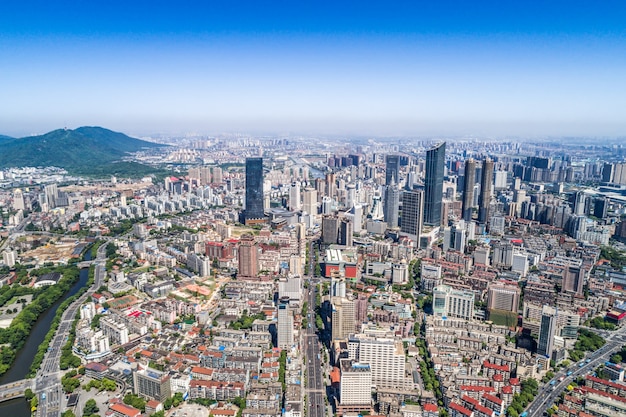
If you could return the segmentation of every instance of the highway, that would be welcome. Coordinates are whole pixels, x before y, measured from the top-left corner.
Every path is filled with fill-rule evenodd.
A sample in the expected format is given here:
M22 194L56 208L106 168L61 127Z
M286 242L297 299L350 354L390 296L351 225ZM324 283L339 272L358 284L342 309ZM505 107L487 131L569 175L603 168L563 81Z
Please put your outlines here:
M543 415L544 411L551 407L555 400L559 397L561 393L569 384L572 380L590 373L600 365L606 362L615 351L620 349L626 342L626 326L609 334L606 338L606 343L602 348L587 357L592 360L587 364L585 359L573 364L568 368L560 371L553 377L558 381L553 385L547 384L539 388L539 392L535 399L527 409L528 417L538 417ZM559 383L558 379L562 376L565 378ZM606 334L606 332L599 331L598 334ZM567 376L568 371L572 372L571 376ZM580 363L585 363L581 368ZM594 328L589 330L597 331Z
M90 289L89 289L73 303L67 309L63 314L62 318L56 333L50 344L35 380L35 391L39 398L39 405L37 409L37 416L42 417L55 417L59 416L62 410L62 406L63 395L61 383L60 359L63 346L66 342L67 337L80 305L100 287L104 281L106 274L105 264L106 260L106 244L102 244L98 249L95 265L94 283Z
M311 327L307 329L304 338L304 346L306 353L306 389L307 403L305 406L308 411L308 417L324 417L326 408L324 399L326 395L323 380L324 376L320 356L320 349L318 337L316 333L315 314L315 294L317 290L316 285L310 284L308 291L308 305L309 323L311 323Z

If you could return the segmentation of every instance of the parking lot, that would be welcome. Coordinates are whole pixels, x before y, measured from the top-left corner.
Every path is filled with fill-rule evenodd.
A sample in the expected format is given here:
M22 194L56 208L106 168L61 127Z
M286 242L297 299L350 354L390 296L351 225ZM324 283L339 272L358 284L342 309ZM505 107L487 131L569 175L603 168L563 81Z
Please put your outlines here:
M196 404L185 403L175 409L173 409L166 413L166 416L171 417L206 417L209 413L209 408Z

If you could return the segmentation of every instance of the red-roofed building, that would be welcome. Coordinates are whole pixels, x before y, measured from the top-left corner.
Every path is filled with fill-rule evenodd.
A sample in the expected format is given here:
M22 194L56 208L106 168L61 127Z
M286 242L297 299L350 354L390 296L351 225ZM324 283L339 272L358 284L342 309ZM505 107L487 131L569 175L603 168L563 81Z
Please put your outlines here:
M147 402L145 407L146 414L151 415L162 410L164 408L162 403L156 400L152 399Z
M502 415L504 412L504 401L500 398L488 393L484 393L481 399L482 404L486 407Z
M474 417L474 413L470 410L456 403L453 402L449 404L450 413L450 417Z
M476 400L477 400L485 393L495 393L495 388L488 386L466 385L460 385L459 389L461 396L465 395Z
M510 379L510 371L509 366L505 365L499 365L492 363L488 361L483 361L483 369L485 376L492 378L495 374L500 373L503 375L504 379Z
M512 400L514 393L513 387L511 385L507 385L502 388L500 395L504 403L504 407L507 408L512 402Z
M214 371L212 368L198 367L192 367L191 372L192 379L201 380L211 380Z
M439 413L439 409L437 405L431 403L427 403L423 405L423 417L438 417Z
M128 405L122 403L118 403L110 406L110 408L113 412L113 417L138 417L142 414L140 410Z

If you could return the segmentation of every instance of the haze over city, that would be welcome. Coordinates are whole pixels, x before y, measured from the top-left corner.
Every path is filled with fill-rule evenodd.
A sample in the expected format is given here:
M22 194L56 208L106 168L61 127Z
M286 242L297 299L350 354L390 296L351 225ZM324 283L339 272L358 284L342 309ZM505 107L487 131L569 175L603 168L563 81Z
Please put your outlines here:
M422 135L526 136L624 136L626 122L622 114L626 104L625 8L622 2L466 2L396 3L388 5L366 2L211 2L112 2L102 3L65 1L57 2L4 2L0 7L0 89L4 98L0 104L0 133L15 136L42 133L65 126L98 125L136 135L192 132L313 133L385 136Z

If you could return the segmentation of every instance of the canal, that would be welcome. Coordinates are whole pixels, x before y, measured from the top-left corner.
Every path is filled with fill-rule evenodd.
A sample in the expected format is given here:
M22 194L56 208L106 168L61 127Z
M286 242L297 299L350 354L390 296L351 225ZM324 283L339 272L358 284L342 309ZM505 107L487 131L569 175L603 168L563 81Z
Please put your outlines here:
M30 368L32 361L36 354L39 346L43 341L50 327L59 306L64 300L76 294L81 288L85 286L88 280L89 268L83 268L80 272L78 281L71 287L69 291L41 315L33 327L23 348L17 353L16 358L11 367L0 379L0 385L20 380L26 378ZM30 404L22 398L0 403L0 416L23 417L31 417ZM91 260L91 253L88 249L84 257L85 260Z

